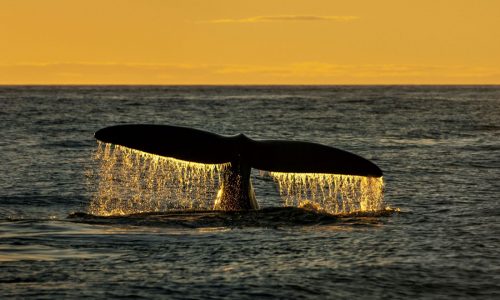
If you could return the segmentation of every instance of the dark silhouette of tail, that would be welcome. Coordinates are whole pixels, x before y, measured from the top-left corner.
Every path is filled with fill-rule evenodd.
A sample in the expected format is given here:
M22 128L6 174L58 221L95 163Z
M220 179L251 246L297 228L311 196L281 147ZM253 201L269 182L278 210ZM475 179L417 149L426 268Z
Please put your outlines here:
M115 144L162 156L171 157L182 160L210 164L217 164L238 161L243 161L252 168L268 171L281 172L308 173L327 173L379 177L383 175L382 171L374 163L350 152L315 143L296 141L266 140L253 140L242 134L233 136L224 136L192 128L164 125L152 125L135 124L131 125L120 125L103 128L95 133L95 138L103 142Z
M250 172L251 168L274 172L313 173L326 173L375 177L381 177L383 174L380 168L368 160L346 151L315 143L296 141L266 140L253 140L242 134L231 136L224 136L196 129L176 126L162 125L131 124L112 126L101 129L95 133L95 138L100 141L123 146L149 153L198 163L213 164L231 163L231 167L224 177L222 199L216 200L216 208L227 210L257 209L250 181Z

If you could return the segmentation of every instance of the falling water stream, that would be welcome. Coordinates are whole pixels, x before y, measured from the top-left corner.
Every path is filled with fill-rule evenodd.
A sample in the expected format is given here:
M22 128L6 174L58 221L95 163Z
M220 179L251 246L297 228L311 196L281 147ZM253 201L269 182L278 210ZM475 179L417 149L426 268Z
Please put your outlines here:
M94 196L89 205L88 212L92 214L101 216L114 215L123 215L137 213L178 210L211 210L217 193L221 173L229 164L203 164L183 161L172 158L159 156L117 145L98 143L98 147L94 157L97 162L98 168L92 177L98 180Z
M200 164L151 154L122 146L99 142L94 158L97 162L98 170L93 171L91 177L97 180L97 184L89 183L97 188L87 210L91 214L99 216L122 215L151 212L160 212L184 210L206 211L214 209L214 202L220 188L221 176L230 164ZM270 176L277 182L282 200L281 206L301 207L331 214L347 214L357 212L371 212L383 209L383 178L330 174L264 172L261 176Z

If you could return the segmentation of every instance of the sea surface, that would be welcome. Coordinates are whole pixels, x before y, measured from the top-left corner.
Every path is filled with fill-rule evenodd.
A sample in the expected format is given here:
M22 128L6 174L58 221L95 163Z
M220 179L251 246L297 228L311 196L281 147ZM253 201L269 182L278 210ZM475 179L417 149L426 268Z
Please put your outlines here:
M0 87L0 298L57 298L266 299L372 299L377 298L500 299L500 86L203 86L44 86ZM152 214L115 218L97 218L85 214L94 189L88 179L88 170L94 167L93 153L97 146L92 134L102 127L130 123L145 123L187 126L227 135L243 133L254 139L286 139L316 142L353 152L373 161L385 172L385 205L394 209L391 213L344 217L326 216L291 208L285 209L274 182L256 172L252 174L257 201L264 210L258 212L218 214L208 213L170 215Z

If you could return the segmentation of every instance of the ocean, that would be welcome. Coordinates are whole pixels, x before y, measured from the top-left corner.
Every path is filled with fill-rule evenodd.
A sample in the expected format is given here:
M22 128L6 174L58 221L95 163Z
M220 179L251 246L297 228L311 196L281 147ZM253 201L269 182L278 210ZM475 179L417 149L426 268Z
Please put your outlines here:
M262 298L299 299L450 298L499 299L500 290L500 86L0 86L0 294L0 298L35 298L39 299L80 298L245 299ZM252 175L256 198L263 211L248 213L152 214L115 218L96 217L86 214L95 193L95 182L89 181L89 170L95 169L94 153L98 147L93 133L106 126L134 123L187 126L225 135L244 134L254 139L298 140L319 143L356 153L376 163L384 172L384 205L391 208L391 213L338 217L285 208L273 180L255 171Z

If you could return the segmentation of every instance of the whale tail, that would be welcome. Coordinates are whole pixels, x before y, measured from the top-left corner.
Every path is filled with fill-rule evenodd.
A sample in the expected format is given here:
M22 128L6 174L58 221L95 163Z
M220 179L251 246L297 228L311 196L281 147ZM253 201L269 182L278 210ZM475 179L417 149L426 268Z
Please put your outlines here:
M216 200L215 209L234 210L258 209L250 179L251 168L273 172L312 173L320 173L363 176L370 177L381 177L383 174L380 168L368 160L349 152L320 144L297 141L267 140L253 140L242 134L231 136L224 136L192 128L164 125L131 124L107 127L99 130L95 133L95 138L102 142L119 145L157 155L193 162L208 164L219 164L230 163L231 167L225 172L219 193Z

